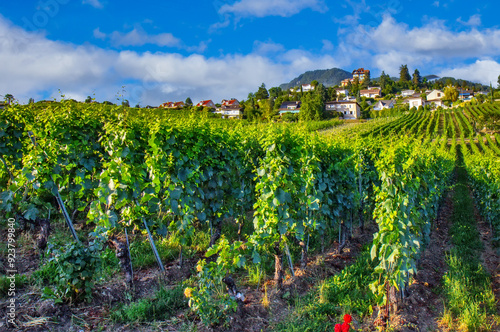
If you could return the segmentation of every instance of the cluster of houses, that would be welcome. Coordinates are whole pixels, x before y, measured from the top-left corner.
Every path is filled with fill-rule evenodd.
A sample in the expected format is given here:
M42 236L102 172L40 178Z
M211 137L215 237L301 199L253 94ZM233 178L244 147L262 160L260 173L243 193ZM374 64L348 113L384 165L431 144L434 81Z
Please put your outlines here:
M360 106L354 98L354 100L350 100L332 101L325 103L325 111L333 111L341 113L345 119L358 119L361 115L361 110ZM286 113L300 113L301 103L300 101L286 101L280 106L279 111L280 116Z
M368 69L360 68L353 71L352 78L346 79L341 82L341 88L336 89L337 101L330 101L325 103L325 111L332 111L340 113L344 119L357 119L361 117L361 108L357 101L355 96L350 96L349 91L346 87L356 79L361 82L371 73ZM422 93L418 93L414 90L404 90L397 96L399 100L402 99L403 104L408 104L409 108L416 108L428 106L433 109L445 106L443 100L444 96L444 92L440 90L431 90L425 91L425 97ZM235 118L240 119L243 115L243 109L235 98L228 100L222 100L220 106L216 107L212 100L204 100L199 102L196 106L206 108L215 109L214 113L220 114L224 118ZM374 110L378 111L386 109L393 109L396 105L396 100L381 100L381 88L377 87L369 87L359 92L360 97L364 97L377 100L373 103L367 100ZM286 113L300 113L301 101L288 101L281 104L279 111L280 116ZM464 101L469 101L474 97L474 92L469 90L459 90L459 100ZM174 109L180 109L184 107L184 102L168 102L159 106L163 108ZM292 92L299 89L303 92L315 90L315 86L308 84L302 84L299 88L291 89Z
M215 103L211 100L202 100L194 106L204 108L215 109L214 113L221 114L222 118L235 118L240 119L243 115L243 109L240 105L238 100L234 99L228 100L222 100L220 107L216 107ZM160 108L175 109L181 109L185 107L185 103L181 101L182 102L166 102L159 106Z
M344 119L358 119L361 115L361 108L354 96L349 96L349 91L343 87L336 89L338 97L336 101L330 101L325 103L325 110L338 112L342 115ZM445 107L443 100L444 96L444 92L440 90L426 90L424 98L421 93L417 93L413 90L403 90L399 96L403 99L403 104L408 104L410 108L416 108L428 106L432 108ZM280 116L286 113L299 113L301 104L300 101L284 102L279 109ZM390 100L377 100L375 103L367 102L372 105L374 110L378 111L386 109L393 109L396 105L396 99ZM381 98L381 89L378 87L371 87L360 91L360 96L363 97L376 99ZM474 92L469 90L459 90L459 100L464 101L469 101L474 97Z
M344 119L357 119L361 117L361 108L355 97L349 95L349 91L344 88L335 89L338 97L336 101L330 101L325 103L325 111L332 111L340 113ZM416 107L414 108L424 107L428 105L435 108L444 106L443 100L444 94L441 90L433 90L425 91L426 97L422 97L422 93L417 93L413 90L403 90L400 95L403 99L403 103L407 103L409 108ZM237 99L231 99L227 100L223 100L218 108L212 100L202 100L194 106L213 109L215 114L220 114L222 118L231 119L241 119L243 115L243 109ZM301 108L301 101L288 101L281 104L279 111L280 116L286 113L299 113ZM396 105L396 99L390 100L378 100L372 104L374 110L378 111L386 109L393 109ZM378 87L370 87L359 92L361 97L376 99L381 98L381 89ZM175 109L181 109L185 106L184 102L168 102L160 105L160 108ZM473 96L473 92L468 90L461 90L459 93L459 99L463 101L469 101Z
M181 109L185 107L185 103L181 101L179 102L167 102L160 105L159 108L176 109Z

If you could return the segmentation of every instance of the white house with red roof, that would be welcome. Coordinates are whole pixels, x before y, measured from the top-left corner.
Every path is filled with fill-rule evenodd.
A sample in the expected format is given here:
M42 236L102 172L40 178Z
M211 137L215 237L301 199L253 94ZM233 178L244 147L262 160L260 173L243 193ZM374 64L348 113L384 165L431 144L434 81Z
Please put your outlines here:
M212 100L202 100L204 101L200 101L196 106L197 107L202 107L215 108L215 105Z
M171 105L174 103L172 102L166 102L162 104L158 107L161 108L171 108Z
M168 102L164 103L159 106L161 108L176 109L180 109L184 107L185 105L185 103L181 101L179 102Z
M222 118L236 118L241 119L243 115L242 108L240 105L238 100L234 99L229 99L231 100L222 100L221 105L214 113L221 114Z

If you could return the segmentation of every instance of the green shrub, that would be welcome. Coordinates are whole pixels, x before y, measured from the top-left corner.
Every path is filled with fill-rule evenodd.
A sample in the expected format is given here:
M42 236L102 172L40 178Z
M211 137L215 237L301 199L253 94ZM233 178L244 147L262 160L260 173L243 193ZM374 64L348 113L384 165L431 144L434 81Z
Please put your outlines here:
M49 259L49 263L55 264L55 273L53 277L57 288L53 290L47 287L44 290L44 298L55 298L57 302L68 301L79 301L84 299L90 302L92 290L97 276L98 276L101 268L101 255L102 245L98 242L94 242L87 246L80 243L72 243L66 245L63 250L56 249L51 245L49 245L49 253L54 256Z
M134 240L130 244L130 252L132 260L132 264L134 268L142 268L152 266L157 264L156 258L153 252L150 244L148 238ZM159 255L162 261L167 260L172 260L177 258L179 254L179 244L175 242L173 238L161 238L154 241Z
M154 297L150 299L143 299L121 307L112 313L111 317L114 321L121 322L133 322L159 320L166 320L180 310L188 307L187 299L184 297L182 284L172 289L162 288L158 291Z
M11 281L12 279L5 275L1 275L3 276L0 276L0 297L3 297L7 296L11 285ZM15 274L14 279L16 290L20 289L21 288L26 284L28 283L28 279L27 277L23 275Z

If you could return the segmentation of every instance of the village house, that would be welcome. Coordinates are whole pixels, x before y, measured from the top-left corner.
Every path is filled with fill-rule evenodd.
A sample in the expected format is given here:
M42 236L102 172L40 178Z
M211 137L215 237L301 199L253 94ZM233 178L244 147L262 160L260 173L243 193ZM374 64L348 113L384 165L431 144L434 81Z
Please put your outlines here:
M229 99L231 100L222 100L220 108L219 106L214 113L221 114L222 118L226 118L228 119L232 118L237 119L241 119L243 116L243 112L238 100L234 99Z
M344 88L337 88L335 89L337 96L343 95L346 96L349 96L349 90Z
M361 114L361 108L359 104L355 101L332 101L325 103L325 111L335 111L341 113L345 119L356 119L360 118Z
M358 78L359 82L362 82L365 78L371 72L368 70L363 68L359 68L359 69L353 71L352 76L353 74L353 80L356 78Z
M415 107L417 108L421 106L424 107L426 102L420 95L416 94L406 99L406 101L409 105L409 108Z
M354 70L352 73L353 78L345 79L341 81L341 86L344 87L348 86L350 82L351 83L354 82L354 81L357 77L358 81L358 82L362 82L365 78L370 72L369 70L362 68L361 68Z
M379 100L373 107L374 110L379 111L385 109L390 109L394 108L394 104L395 104L394 100Z
M458 90L459 94L458 99L462 101L469 101L473 98L474 94L473 91L469 90Z
M346 79L345 79L341 81L341 85L342 87L346 87L348 86L351 81L352 83L352 79L348 79L350 78Z
M434 100L438 99L441 100L444 96L444 92L443 92L439 90L433 90L428 93L427 94L427 100Z
M426 99L428 100L424 103L427 105L431 106L432 109L434 109L438 107L443 107L444 105L444 104L443 100L438 98L439 99Z
M301 102L299 101L287 101L282 103L279 109L279 112L280 116L285 113L299 113L300 111Z
M215 108L215 105L212 100L203 100L205 101L200 101L197 105L196 103L196 107L202 107Z
M381 97L381 89L379 88L370 88L372 89L360 90L360 95L361 97L372 98L376 98Z
M313 91L315 88L316 87L310 84L302 84L302 91L305 92Z
M181 101L179 102L167 102L160 105L159 108L177 109L182 109L185 105L185 103Z
M344 101L357 101L357 98L354 96L347 96L342 99Z
M414 95L415 91L416 90L405 90L401 91L401 96L406 97L408 97Z

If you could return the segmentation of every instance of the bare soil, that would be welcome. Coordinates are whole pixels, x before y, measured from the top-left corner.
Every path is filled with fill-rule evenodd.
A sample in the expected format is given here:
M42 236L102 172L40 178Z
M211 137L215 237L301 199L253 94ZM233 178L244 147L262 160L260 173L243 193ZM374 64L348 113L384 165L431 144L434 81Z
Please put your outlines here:
M439 319L442 315L444 310L444 302L442 296L440 295L443 275L446 273L447 267L445 260L445 255L450 249L448 230L449 222L453 208L453 191L449 191L438 212L438 216L434 222L429 242L422 254L417 273L408 289L408 297L398 303L398 310L395 315L390 316L390 326L396 331L435 331L442 330L439 325Z

